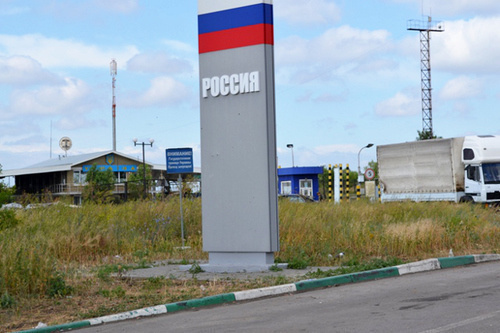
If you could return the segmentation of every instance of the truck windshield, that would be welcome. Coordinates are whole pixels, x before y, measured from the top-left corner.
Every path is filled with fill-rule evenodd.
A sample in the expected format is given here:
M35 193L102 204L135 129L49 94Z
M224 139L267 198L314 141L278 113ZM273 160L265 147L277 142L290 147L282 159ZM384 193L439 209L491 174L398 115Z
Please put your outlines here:
M500 184L500 163L488 163L482 165L484 179L484 183L487 184Z

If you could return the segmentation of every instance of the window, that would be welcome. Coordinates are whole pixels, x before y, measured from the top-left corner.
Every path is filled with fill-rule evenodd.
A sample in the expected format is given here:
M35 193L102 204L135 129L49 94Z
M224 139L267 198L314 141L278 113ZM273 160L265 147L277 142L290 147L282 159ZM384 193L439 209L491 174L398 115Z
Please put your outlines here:
M466 169L468 179L476 181L480 181L479 168L480 167L474 166L468 166Z
M303 179L299 181L299 188L300 194L308 197L312 197L313 196L312 185L312 180L310 179Z
M123 183L127 181L126 172L114 172L116 183Z
M86 180L86 174L84 173L80 170L74 170L73 173L73 183L76 185L81 185L85 184Z
M287 195L292 194L292 188L291 181L282 181L281 184L281 194L283 195Z
M475 157L474 151L472 149L468 148L464 148L463 151L463 159L466 160L473 160Z
M500 184L500 163L487 163L482 165L484 179L484 183L487 184Z

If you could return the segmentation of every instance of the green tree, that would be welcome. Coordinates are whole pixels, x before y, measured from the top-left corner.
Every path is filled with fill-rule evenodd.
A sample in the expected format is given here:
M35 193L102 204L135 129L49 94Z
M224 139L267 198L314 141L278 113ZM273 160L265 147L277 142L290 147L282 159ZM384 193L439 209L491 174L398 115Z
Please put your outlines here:
M134 199L138 199L145 196L144 183L144 169L143 165L139 165L137 172L130 175L128 179L128 194L129 198ZM152 180L152 172L150 166L146 164L145 172L146 170L146 188L149 188Z
M415 139L419 141L424 140L434 139L441 138L443 137L437 137L436 134L435 136L431 130L427 130L419 131L417 129L418 135L419 136Z
M7 185L0 181L0 206L2 206L4 204L11 202L12 196L14 195L15 191L15 187L10 187L10 189ZM0 163L0 175L2 172L2 166Z
M87 183L84 188L83 192L83 196L84 200L97 203L103 203L109 201L112 197L112 191L114 187L115 181L115 177L113 172L110 168L103 171L99 170L95 164L89 169L86 175L86 179Z

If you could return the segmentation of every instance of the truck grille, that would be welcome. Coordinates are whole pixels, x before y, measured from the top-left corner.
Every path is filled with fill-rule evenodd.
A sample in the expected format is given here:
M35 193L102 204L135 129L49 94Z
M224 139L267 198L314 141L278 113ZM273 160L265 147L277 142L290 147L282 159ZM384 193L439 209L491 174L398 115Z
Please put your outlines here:
M500 193L499 191L495 191L497 192L487 193L487 200L500 200Z

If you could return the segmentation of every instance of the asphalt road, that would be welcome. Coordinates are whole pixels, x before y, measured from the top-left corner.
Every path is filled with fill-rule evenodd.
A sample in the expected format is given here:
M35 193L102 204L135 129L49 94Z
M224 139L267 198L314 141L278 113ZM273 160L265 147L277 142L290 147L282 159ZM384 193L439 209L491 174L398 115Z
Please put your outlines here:
M449 269L445 269L341 286L246 302L187 311L146 318L101 325L79 330L78 332L273 332L424 332L428 333L449 332L500 332L500 262L490 262Z

